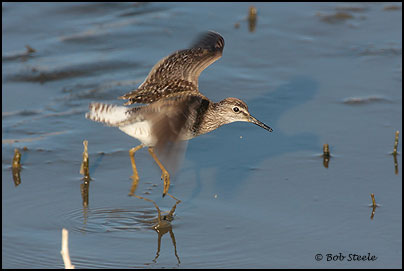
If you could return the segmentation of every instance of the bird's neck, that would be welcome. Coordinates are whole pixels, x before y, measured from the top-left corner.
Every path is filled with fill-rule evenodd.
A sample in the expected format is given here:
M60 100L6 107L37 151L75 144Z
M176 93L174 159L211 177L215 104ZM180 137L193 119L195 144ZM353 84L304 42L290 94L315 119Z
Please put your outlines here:
M219 103L216 103L209 101L206 103L201 105L201 106L198 113L199 119L197 117L195 124L195 131L197 135L199 135L207 133L212 131L225 124L227 123L220 113Z

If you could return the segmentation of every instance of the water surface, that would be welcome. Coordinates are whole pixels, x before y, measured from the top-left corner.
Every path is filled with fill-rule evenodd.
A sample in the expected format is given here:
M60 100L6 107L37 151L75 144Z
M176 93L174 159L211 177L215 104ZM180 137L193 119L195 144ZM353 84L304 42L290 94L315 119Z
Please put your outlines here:
M62 227L69 230L70 257L77 268L203 268L345 268L402 268L402 162L400 154L396 170L392 154L395 130L402 132L402 11L400 3L256 3L257 17L254 28L247 19L250 3L61 3L3 3L2 82L2 268L63 268L60 252ZM85 120L84 115L91 101L121 104L116 98L137 87L159 59L178 49L186 48L199 33L211 29L223 34L226 44L222 58L202 73L199 82L200 91L214 101L236 96L247 102L251 114L274 129L273 134L248 123L233 123L190 141L181 167L172 182L169 192L181 199L172 222L172 232L162 236L160 253L157 259L158 235L150 226L157 213L152 204L128 196L132 174L128 150L139 143L120 131ZM136 154L140 177L139 194L154 199L163 211L169 211L175 202L170 197L160 198L163 189L159 169L144 148ZM85 138L89 141L90 171L89 204L84 208L80 188L82 181L79 172ZM16 147L22 152L21 184L15 186L10 164ZM355 261L339 260L343 254L376 255L376 260ZM326 169L321 154L324 143L329 143L332 156ZM371 220L371 193L375 194L378 206ZM326 253L337 257L335 261L326 261ZM178 260L175 254L172 235L175 239ZM317 253L325 257L320 261L315 260ZM402 152L401 134L398 153Z

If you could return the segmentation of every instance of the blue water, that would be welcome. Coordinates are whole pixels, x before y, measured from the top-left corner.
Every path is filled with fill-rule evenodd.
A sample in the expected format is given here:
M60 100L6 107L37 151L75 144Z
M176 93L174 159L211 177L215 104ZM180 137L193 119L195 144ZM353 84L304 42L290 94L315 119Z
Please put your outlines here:
M2 80L2 268L60 268L64 267L60 252L62 227L68 229L71 261L78 268L292 268L402 268L402 7L399 3L86 3L3 3ZM129 196L132 170L128 150L139 143L120 131L84 119L89 103L93 101L121 104L116 98L136 88L158 60L176 50L186 48L199 33L210 29L221 33L226 41L223 57L203 72L199 80L199 90L215 102L230 96L246 100L251 114L274 129L272 134L248 123L233 123L190 141L180 168L172 181L170 193L183 201L177 207L172 225L178 258L169 232L162 236L160 253L156 260L158 235L145 220L152 220L157 214L152 204ZM155 200L163 211L169 211L175 202L169 197L161 198L163 188L159 169L144 148L135 154L140 176L138 194ZM80 188L82 177L79 173L85 139L89 141L90 171L89 204L84 208ZM11 163L15 148L21 149L21 183L16 187L12 177ZM398 164L396 170L392 153L395 130L400 131ZM250 4L258 10L255 29L251 32L247 18ZM329 143L332 156L326 169L323 164L322 149L324 143ZM348 261L350 254L369 255L376 257L359 261ZM371 219L371 192L379 205ZM34 53L27 53L26 44L35 49ZM327 261L327 253L335 257L335 261ZM317 261L316 254L321 254L324 259Z

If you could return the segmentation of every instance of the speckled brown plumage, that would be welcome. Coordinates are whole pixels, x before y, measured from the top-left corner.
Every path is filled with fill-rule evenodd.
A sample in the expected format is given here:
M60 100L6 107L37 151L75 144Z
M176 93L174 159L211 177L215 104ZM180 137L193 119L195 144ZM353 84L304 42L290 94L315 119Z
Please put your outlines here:
M188 49L178 51L160 60L152 69L143 83L135 90L118 98L123 99L128 99L125 105L137 103L142 103L146 104L154 102L170 94L191 91L198 92L198 78L201 72L211 64L221 57L224 46L224 40L222 36L216 32L210 31L199 36L195 43Z

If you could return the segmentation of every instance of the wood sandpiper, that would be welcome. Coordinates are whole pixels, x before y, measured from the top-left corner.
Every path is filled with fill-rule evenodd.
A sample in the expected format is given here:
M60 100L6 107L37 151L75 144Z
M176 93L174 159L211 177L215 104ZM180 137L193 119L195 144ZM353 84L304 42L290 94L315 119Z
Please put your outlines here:
M133 182L130 195L134 193L139 179L134 158L135 152L144 147L148 147L149 152L162 171L161 177L164 181L163 198L168 191L170 183L170 175L155 154L154 149L161 150L165 148L170 144L184 140L188 140L216 129L222 125L238 121L250 122L272 132L271 128L258 120L251 115L245 102L236 98L227 98L217 103L213 102L198 91L198 77L203 70L221 57L224 46L224 40L221 35L212 31L200 35L189 49L180 50L162 59L153 67L144 81L137 89L118 98L128 100L124 105L137 104L145 104L133 108L99 103L91 103L86 118L112 126L117 127L127 134L139 140L142 144L129 150L133 172Z

